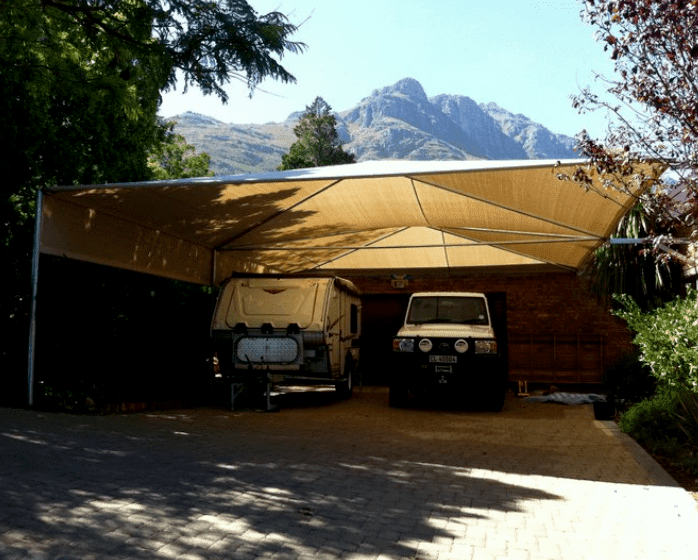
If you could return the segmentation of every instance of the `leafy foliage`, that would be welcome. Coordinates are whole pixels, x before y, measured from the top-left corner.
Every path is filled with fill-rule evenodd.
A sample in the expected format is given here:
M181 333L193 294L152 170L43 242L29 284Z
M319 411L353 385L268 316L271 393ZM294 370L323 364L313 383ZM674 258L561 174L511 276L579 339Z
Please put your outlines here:
M685 435L688 445L694 450L698 450L698 394L683 388L677 392L681 409L677 415L679 422L679 426Z
M685 298L678 298L650 312L643 312L636 302L626 294L616 297L624 308L615 313L624 320L635 334L633 341L640 349L642 361L647 364L658 381L659 389L686 387L693 391L698 391L698 291L691 289Z
M689 245L687 251L678 238L694 242L698 239L696 220L698 213L698 95L698 4L691 0L584 0L586 20L596 29L597 36L615 64L614 78L598 76L607 91L600 95L587 88L574 98L574 105L581 111L607 111L613 119L605 140L593 139L583 130L578 136L578 149L593 163L590 170L581 168L570 178L592 190L592 173L604 174L607 178L599 194L606 197L613 188L627 193L629 183L641 189L635 214L629 217L618 232L620 237L646 237L649 243L638 247L607 247L598 253L595 267L602 291L623 292L618 298L622 308L618 313L635 333L634 341L641 351L641 360L649 366L658 383L658 390L654 397L634 405L621 416L620 427L655 452L669 453L698 472L695 456L685 452L687 442L696 437L695 397L684 401L680 395L693 394L698 390L698 301L695 290L654 309L654 305L669 293L682 293L681 282L676 279L676 264L695 266L694 248ZM658 164L670 171L657 179L637 164Z
M615 118L605 141L591 138L584 130L578 137L580 150L591 160L595 172L608 174L607 188L625 190L629 181L647 188L640 199L646 213L652 216L653 230L648 231L654 257L661 261L673 258L686 261L685 255L671 248L676 235L696 239L698 233L695 227L698 213L698 183L696 173L698 158L698 10L695 2L684 0L585 0L585 18L596 30L598 40L602 42L615 64L615 78L599 77L606 87L606 94L600 95L587 88L574 98L574 105L582 111L606 110ZM651 174L639 170L635 162L659 162L671 170L672 181L656 181ZM590 173L580 168L573 178L585 185L590 186Z
M158 180L213 176L214 174L209 168L211 157L206 153L197 154L194 146L187 144L185 139L182 135L169 133L164 142L154 148L150 153L148 163L154 179ZM174 123L169 123L170 130L174 127Z
M5 192L0 205L0 256L6 273L0 301L0 326L10 336L2 344L0 370L5 377L20 378L26 367L31 254L36 191L47 186L147 180L155 177L148 155L176 151L177 142L168 137L168 126L156 117L161 91L174 87L180 77L185 87L194 86L228 100L222 86L233 79L247 82L251 92L266 77L290 82L295 78L277 61L287 52L302 52L303 45L289 40L296 28L279 12L259 16L245 0L58 0L0 0L0 125L5 141L0 157Z
M305 111L299 123L294 129L294 133L298 139L290 148L288 153L282 156L282 162L278 169L283 170L343 164L350 163L355 163L355 156L344 151L340 143L336 128L337 124L331 108L321 97L316 97L312 104L306 107Z
M625 294L630 296L645 310L655 307L683 293L684 289L681 265L675 261L657 260L652 255L651 248L628 244L614 244L606 243L595 252L591 268L591 282L592 290L609 304L613 294ZM620 220L613 238L646 239L656 230L653 223L653 216L647 212L643 204L639 203Z
M619 421L619 426L621 430L629 434L641 444L647 447L650 451L658 453L675 454L684 439L684 434L679 424L677 415L681 409L677 393L672 390L659 393L653 397L631 406L621 417Z
M695 452L698 448L698 394L683 388L675 388L657 393L651 398L635 404L622 414L618 426L651 452L664 457L675 467L692 474L698 474L698 456Z
M13 176L9 184L33 188L55 184L81 184L148 179L147 152L165 138L166 126L156 116L161 90L174 87L180 74L186 87L193 85L228 100L221 86L232 79L244 79L252 89L266 76L290 82L295 79L273 58L303 48L287 38L295 29L279 12L260 16L243 0L215 3L198 0L93 0L82 2L71 0L3 0L0 12L0 124L13 140L1 156Z

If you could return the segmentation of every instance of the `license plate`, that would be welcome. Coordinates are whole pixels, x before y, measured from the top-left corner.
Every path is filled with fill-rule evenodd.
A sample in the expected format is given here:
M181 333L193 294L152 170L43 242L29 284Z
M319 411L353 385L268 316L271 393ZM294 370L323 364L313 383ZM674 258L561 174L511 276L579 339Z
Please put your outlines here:
M436 363L457 363L457 356L437 355L430 355L429 358L429 362Z

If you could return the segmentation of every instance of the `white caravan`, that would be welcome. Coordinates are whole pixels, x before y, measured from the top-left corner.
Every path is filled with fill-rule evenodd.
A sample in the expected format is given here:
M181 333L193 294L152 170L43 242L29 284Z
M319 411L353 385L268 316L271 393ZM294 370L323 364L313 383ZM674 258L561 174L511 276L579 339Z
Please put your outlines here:
M359 343L361 324L361 302L358 289L349 281L335 277L280 276L255 276L233 277L225 282L220 291L212 323L212 334L216 355L221 373L228 378L244 382L263 382L269 394L272 384L308 385L315 384L334 384L341 396L350 397L353 388L354 376L359 360Z

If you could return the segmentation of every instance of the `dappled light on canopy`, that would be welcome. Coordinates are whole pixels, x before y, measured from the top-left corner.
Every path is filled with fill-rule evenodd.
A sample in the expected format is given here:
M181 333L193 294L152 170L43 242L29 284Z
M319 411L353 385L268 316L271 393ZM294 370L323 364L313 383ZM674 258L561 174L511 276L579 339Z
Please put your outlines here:
M235 272L276 272L399 271L429 269L471 269L517 266L547 266L580 269L613 231L618 221L634 204L646 181L626 185L627 190L604 189L601 180L589 171L599 185L589 191L572 182L559 180L559 174L572 175L576 167L586 165L583 160L545 161L526 160L447 162L384 161L248 175L49 189L44 200L40 251L202 284L215 284ZM642 173L660 173L646 165Z

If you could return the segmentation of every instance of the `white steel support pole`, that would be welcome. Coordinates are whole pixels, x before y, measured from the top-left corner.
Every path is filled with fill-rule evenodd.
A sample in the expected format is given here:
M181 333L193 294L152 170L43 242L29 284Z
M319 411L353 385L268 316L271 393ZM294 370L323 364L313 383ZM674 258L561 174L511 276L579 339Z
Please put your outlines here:
M43 191L40 189L37 194L36 203L35 223L32 259L31 282L31 302L30 321L28 365L28 404L30 407L34 405L34 379L35 357L36 329L36 310L38 286L39 261L41 237L41 226L43 214Z

